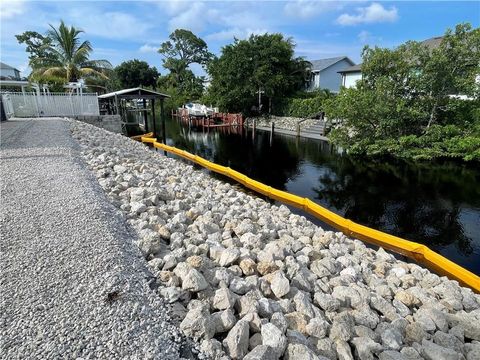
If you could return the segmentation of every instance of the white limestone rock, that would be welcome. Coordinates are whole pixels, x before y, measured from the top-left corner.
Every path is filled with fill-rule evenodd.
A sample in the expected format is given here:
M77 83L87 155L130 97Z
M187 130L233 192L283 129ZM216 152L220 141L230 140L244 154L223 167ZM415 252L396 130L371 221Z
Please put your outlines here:
M221 289L216 290L215 294L212 300L212 306L214 309L223 310L227 309L232 308L234 307L236 299L236 296L227 288L219 288Z
M215 332L215 325L212 320L210 314L204 308L198 307L199 308L194 308L189 311L180 325L180 329L188 336L195 338L199 338L208 339L212 338Z
M198 292L204 290L208 287L208 283L206 281L204 277L199 271L195 269L191 269L188 273L184 278L182 282L182 289L194 292Z
M221 254L219 261L220 266L228 266L234 263L240 256L240 251L236 248L231 248L224 250Z
M261 330L262 340L263 345L269 345L275 353L275 357L276 359L280 358L283 354L286 348L287 344L287 339L284 335L282 331L273 324L268 322L267 324L263 325Z
M240 320L229 332L227 336L223 341L223 345L227 353L231 358L236 359L241 359L248 353L249 337L249 325L247 321Z
M211 314L211 320L214 325L216 335L218 333L223 333L229 330L236 324L237 320L232 310L231 309L227 309L227 310L222 311Z
M242 359L245 360L274 360L278 359L274 354L269 346L263 345L258 345L249 353Z
M271 281L271 288L274 294L277 298L281 298L287 294L290 290L290 285L288 280L285 276L282 271L278 271L274 273L274 274Z

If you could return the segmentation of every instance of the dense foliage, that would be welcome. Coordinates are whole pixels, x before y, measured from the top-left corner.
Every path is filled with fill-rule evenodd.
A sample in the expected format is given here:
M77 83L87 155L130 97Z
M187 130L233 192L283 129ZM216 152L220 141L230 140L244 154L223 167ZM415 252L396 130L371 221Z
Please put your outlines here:
M30 65L35 59L40 58L44 59L53 58L53 54L49 50L49 46L51 46L51 39L47 36L45 36L34 31L26 31L23 33L15 36L19 44L26 44L26 51L29 55L29 59Z
M93 49L89 41L81 41L79 36L83 31L72 26L68 28L62 20L58 28L50 25L51 28L45 36L29 31L17 36L18 42L27 44L26 51L29 52L30 65L32 69L31 79L45 83L51 82L56 83L61 78L65 82L77 82L80 78L95 77L107 78L106 72L111 69L111 64L106 60L91 60L89 57Z
M211 83L208 89L207 101L212 102L223 110L248 113L253 107L258 105L258 90L263 91L264 99L269 100L268 109L278 99L291 95L303 86L309 70L309 63L302 58L294 57L294 45L291 39L286 39L280 34L265 34L263 35L252 35L246 40L235 39L234 43L223 47L219 58L213 59L208 66L208 72L211 79Z
M147 62L135 59L123 62L115 68L115 72L122 87L125 88L133 88L141 86L146 87L151 87L156 88L158 78L160 75L155 67L150 67Z
M172 108L180 106L189 101L198 99L202 96L204 88L204 78L196 76L189 67L192 64L198 64L205 67L213 56L208 50L207 44L189 30L178 29L170 34L168 41L162 43L158 52L164 56L163 65L169 72L167 75L159 77L158 82L158 87L163 92L169 94L172 98L167 105Z
M466 160L480 160L480 106L478 77L480 73L480 29L473 29L467 24L457 25L455 31L447 30L439 46L433 49L416 42L408 42L395 49L372 48L366 47L363 53L362 80L358 82L356 88L342 89L336 98L326 101L325 105L328 116L332 119L341 120L341 124L332 133L331 137L334 142L346 148L350 153L362 155L382 156L387 155L405 158L428 159L448 157L460 158ZM469 100L458 100L459 93Z
M114 68L113 70L105 70L104 73L108 78L91 76L85 78L84 80L87 87L88 91L92 92L96 92L100 94L105 93L116 91L122 89L122 85Z
M292 97L281 99L275 107L274 115L304 118L308 118L316 116L323 112L325 100L333 97L333 94L327 90L318 90L320 91L308 92L300 92Z

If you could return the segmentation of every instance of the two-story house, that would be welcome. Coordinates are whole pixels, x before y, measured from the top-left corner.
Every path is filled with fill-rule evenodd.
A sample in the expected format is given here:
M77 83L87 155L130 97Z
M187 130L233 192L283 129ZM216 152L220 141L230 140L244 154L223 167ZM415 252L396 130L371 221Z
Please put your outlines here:
M306 85L307 91L313 91L319 89L327 89L333 92L339 92L342 78L339 71L356 64L346 56L339 56L341 57L328 58L310 61L312 65L311 70L311 79Z

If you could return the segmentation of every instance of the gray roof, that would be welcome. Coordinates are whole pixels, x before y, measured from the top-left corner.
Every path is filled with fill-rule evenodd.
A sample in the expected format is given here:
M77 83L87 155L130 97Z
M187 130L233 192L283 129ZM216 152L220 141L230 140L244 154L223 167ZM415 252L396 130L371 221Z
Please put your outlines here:
M357 72L361 72L361 68L362 64L358 64L347 68L341 71L338 72L341 73L346 73Z
M352 65L356 64L346 56L342 56L338 57L328 58L310 61L312 65L311 70L316 72L317 71L319 72L324 70L329 67L345 59L346 60Z
M426 46L427 47L431 50L440 46L441 42L443 38L442 36L438 37L435 37L422 41L421 44Z
M2 69L6 69L19 71L19 70L9 65L2 62L0 62L0 68Z
M121 98L123 94L124 95L138 95L140 99L143 95L152 95L159 98L168 98L171 96L164 94L160 93L150 90L138 87L136 88L125 89L105 94L97 96L100 100L101 99L113 97L117 96Z

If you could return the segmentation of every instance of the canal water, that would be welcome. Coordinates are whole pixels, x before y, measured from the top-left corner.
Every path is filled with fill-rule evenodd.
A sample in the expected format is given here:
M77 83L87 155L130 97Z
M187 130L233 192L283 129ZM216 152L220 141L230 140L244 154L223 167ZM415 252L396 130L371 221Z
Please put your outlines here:
M254 138L251 132L240 134L211 130L191 129L175 120L167 119L167 143L196 154L216 163L230 167L270 186L308 198L337 213L356 222L406 239L425 244L435 251L475 273L480 275L480 166L445 162L441 163L410 163L402 161L379 162L355 159L343 154L326 142L281 135L275 135L271 144L269 132L257 131ZM321 221L299 210L294 210L321 226L326 227Z

